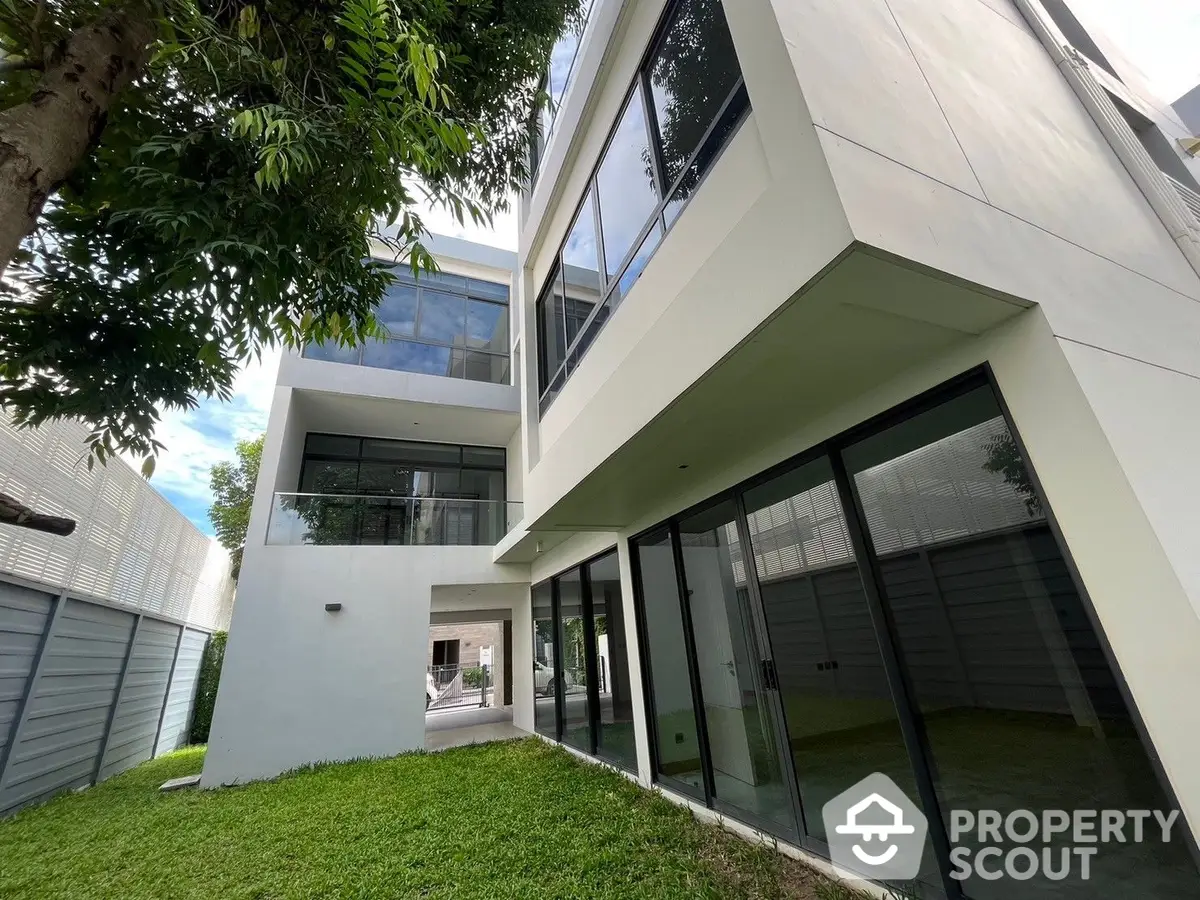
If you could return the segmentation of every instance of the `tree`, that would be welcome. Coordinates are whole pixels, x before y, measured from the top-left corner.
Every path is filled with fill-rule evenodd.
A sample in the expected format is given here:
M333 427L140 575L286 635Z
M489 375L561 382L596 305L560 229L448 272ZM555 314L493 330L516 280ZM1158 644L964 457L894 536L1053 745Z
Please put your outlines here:
M372 312L392 278L390 267L369 260L375 239L416 272L436 268L421 242L423 227L416 205L422 198L483 223L526 177L529 111L545 99L535 87L556 36L577 13L575 0L0 0L0 290L0 400L22 425L70 415L94 425L90 447L101 461L119 449L150 458L160 447L152 432L162 407L192 408L200 395L228 398L238 366L267 346L329 340L351 345L377 332Z
M234 579L238 578L253 501L254 491L258 477L265 435L255 439L238 442L236 446L237 463L223 462L213 466L210 472L210 483L215 499L209 510L209 517L219 542L231 553Z
M983 449L987 454L987 458L983 465L985 471L1002 476L1004 480L1023 500L1028 513L1032 519L1038 517L1043 513L1040 497L1029 473L1015 440L1010 432L1006 429L1003 433L993 437L985 443Z
M720 0L689 0L678 7L668 38L658 51L650 75L658 112L658 123L664 166L669 184L682 173L685 165L706 135L713 118L738 81L740 73L737 57ZM681 181L680 193L685 196L694 189L700 177L699 171L694 168Z

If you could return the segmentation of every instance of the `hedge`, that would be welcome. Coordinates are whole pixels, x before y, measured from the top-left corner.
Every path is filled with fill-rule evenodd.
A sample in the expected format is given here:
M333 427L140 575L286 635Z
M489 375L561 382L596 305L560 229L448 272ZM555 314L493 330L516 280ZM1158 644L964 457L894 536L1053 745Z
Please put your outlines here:
M219 631L212 634L206 644L201 659L190 737L190 744L205 744L208 740L212 717L221 673L227 638L227 632Z

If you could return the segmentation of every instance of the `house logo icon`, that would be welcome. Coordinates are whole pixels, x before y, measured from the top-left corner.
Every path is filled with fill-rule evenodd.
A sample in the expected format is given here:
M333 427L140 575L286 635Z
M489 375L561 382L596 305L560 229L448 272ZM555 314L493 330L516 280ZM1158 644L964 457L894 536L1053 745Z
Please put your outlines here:
M927 820L921 811L888 776L876 772L825 804L822 813L832 861L844 876L874 881L912 881L921 871L927 831Z

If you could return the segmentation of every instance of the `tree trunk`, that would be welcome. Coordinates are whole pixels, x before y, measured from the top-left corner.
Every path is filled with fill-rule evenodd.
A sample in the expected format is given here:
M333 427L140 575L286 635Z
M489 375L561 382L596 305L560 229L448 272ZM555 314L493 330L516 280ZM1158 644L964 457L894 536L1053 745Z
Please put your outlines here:
M48 55L43 76L29 101L0 113L0 275L6 269L22 239L33 231L44 204L88 154L102 133L110 106L121 91L127 88L147 61L156 27L146 11L122 10L109 13L93 23L80 27Z

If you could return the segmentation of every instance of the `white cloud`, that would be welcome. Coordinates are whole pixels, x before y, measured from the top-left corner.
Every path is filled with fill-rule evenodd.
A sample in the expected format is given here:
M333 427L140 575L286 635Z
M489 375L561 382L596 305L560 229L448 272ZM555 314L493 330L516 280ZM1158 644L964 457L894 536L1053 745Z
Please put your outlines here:
M418 209L427 230L435 234L441 234L515 251L518 243L518 229L516 211L516 201L514 197L510 202L508 210L494 216L492 227L477 226L469 220L464 224L460 224L449 210L426 203L418 203Z
M165 410L154 435L166 448L158 457L151 484L202 529L208 531L207 509L212 500L209 479L210 468L218 462L235 459L235 446L238 441L253 438L265 431L281 352L276 350L265 353L261 362L254 362L242 369L235 378L233 398L227 404L215 399L202 399L195 410ZM140 461L128 459L135 469L140 467Z

